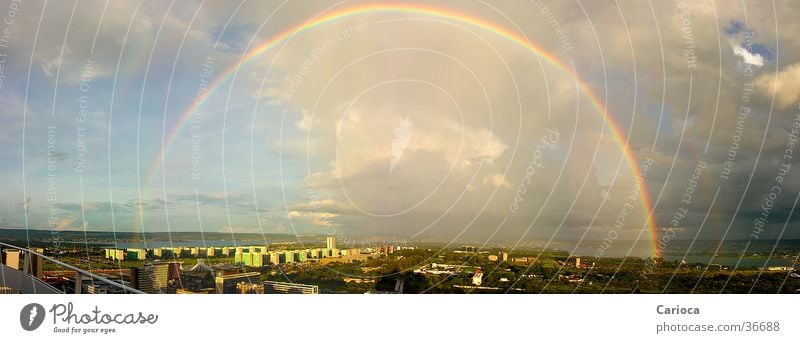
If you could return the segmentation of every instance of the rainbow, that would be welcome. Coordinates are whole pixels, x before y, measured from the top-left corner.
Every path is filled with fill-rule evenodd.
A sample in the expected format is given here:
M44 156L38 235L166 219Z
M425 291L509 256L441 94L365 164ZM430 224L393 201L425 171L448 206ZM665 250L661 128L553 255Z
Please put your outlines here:
M240 67L250 62L260 55L297 34L338 20L363 14L376 13L404 13L422 15L439 18L471 26L495 35L533 53L563 73L573 78L581 91L606 123L616 144L621 148L624 157L634 175L640 175L640 170L634 152L621 132L619 124L607 110L600 98L573 70L551 53L531 42L526 38L499 25L483 19L449 9L421 4L387 3L371 3L343 8L323 13L273 36L261 42L240 57L239 62L227 69L208 85L205 97L213 93L237 72ZM196 99L183 113L173 128L167 135L157 156L151 163L142 188L146 188L160 169L166 153L190 120L203 104L203 99ZM651 235L654 257L659 255L657 244L657 227L652 217L653 213L650 197L646 188L643 184L641 190L641 200L646 216L646 225ZM137 223L134 232L139 228Z

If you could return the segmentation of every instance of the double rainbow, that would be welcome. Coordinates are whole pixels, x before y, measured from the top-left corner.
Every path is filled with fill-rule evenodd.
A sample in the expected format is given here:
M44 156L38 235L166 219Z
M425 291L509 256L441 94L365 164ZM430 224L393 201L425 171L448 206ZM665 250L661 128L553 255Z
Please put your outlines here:
M421 4L387 3L372 3L338 9L320 15L277 34L259 43L242 56L237 64L233 65L227 69L208 85L206 96L210 95L235 74L240 67L250 62L260 55L295 35L328 23L354 16L371 13L404 13L421 15L439 18L474 27L502 38L537 55L549 64L575 80L581 93L587 97L593 107L607 124L614 142L619 146L633 174L640 175L640 169L634 153L620 129L617 121L609 114L600 98L573 70L551 53L531 42L526 38L495 23L476 17L449 9ZM167 135L159 152L150 165L142 188L144 192L161 167L166 153L195 113L202 105L204 101L194 101L183 113L173 128ZM654 256L658 256L657 240L657 228L652 216L653 212L650 198L645 186L641 186L641 200L646 216L646 224L651 236ZM139 222L133 230L139 230ZM140 212L136 217L137 221L141 216Z

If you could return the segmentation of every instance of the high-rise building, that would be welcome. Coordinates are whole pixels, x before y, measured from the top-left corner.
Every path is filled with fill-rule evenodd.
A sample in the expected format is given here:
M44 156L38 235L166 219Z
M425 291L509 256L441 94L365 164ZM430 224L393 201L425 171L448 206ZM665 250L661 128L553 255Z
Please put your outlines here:
M145 264L144 268L131 267L130 274L132 287L147 293L158 293L162 292L168 287L170 263L160 262L161 263Z
M248 273L241 273L218 276L215 277L215 283L216 293L221 294L237 294L237 284L241 282L256 282L259 280L260 274L259 272L250 272Z
M326 248L330 250L336 248L336 238L333 236L328 236L326 240Z
M43 270L44 259L40 256L36 255L32 255L29 261L31 264L29 269L29 273L35 277L42 280L44 275ZM30 248L35 252L40 254L44 254L44 248Z
M151 265L146 269L151 276L153 281L152 284L155 292L163 292L167 288L169 279L169 263L163 262L159 263L155 263Z
M148 277L146 277L146 273L141 269L137 267L131 267L130 270L131 287L142 291L146 293L152 293L152 280Z
M16 249L6 249L2 251L2 259L7 267L19 270L21 266L20 263L20 258L21 252Z
M317 285L311 285L292 283L273 281L263 281L263 292L266 294L319 294L319 289Z

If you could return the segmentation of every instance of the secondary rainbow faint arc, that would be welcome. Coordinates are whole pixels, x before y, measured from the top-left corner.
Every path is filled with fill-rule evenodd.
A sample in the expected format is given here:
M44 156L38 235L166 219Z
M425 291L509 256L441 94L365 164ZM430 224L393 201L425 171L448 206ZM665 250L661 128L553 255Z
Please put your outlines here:
M297 34L330 22L361 14L385 12L411 13L437 17L473 26L503 38L537 55L548 63L576 80L579 88L606 123L614 140L621 149L625 159L634 175L640 175L640 169L633 151L620 131L618 123L609 113L597 94L569 67L543 48L530 42L527 38L489 21L449 9L421 4L380 3L359 5L335 10L292 27L261 42L240 58L238 63L230 67L210 83L203 99L196 99L183 113L174 127L167 135L160 151L150 166L142 187L146 188L156 175L169 148L183 130L195 112L202 106L204 98L215 92L227 80L233 76L240 67L276 45ZM657 236L657 228L652 216L653 212L650 197L646 188L643 184L640 193L646 216L647 225L651 234L653 255L658 257ZM137 215L136 220L141 217Z

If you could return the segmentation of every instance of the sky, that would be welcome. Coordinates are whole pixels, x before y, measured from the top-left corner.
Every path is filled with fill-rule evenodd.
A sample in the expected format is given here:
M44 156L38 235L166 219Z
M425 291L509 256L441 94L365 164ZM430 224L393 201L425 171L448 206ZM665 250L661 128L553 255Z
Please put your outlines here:
M628 1L455 1L379 3L354 1L1 1L0 11L0 159L0 227L63 230L136 231L192 231L248 233L334 234L473 241L508 240L639 240L667 246L672 239L757 239L800 238L792 212L800 190L800 168L795 163L796 136L800 131L800 61L796 2ZM351 13L316 25L302 25L335 12Z

